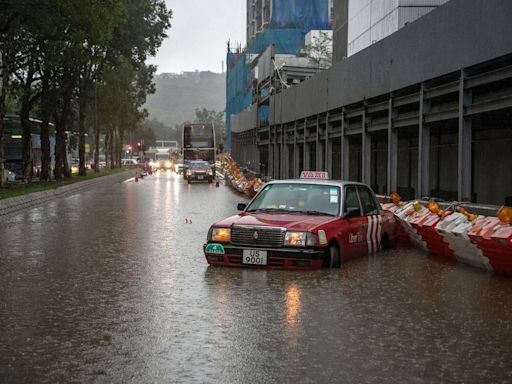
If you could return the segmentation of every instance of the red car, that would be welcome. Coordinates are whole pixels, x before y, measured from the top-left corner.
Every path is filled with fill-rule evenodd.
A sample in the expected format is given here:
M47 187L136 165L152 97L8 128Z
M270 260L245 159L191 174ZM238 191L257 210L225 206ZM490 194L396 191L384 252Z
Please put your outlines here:
M396 243L397 235L395 218L390 212L382 211L372 190L363 183L302 178L295 180L272 181L264 186L248 205L239 203L238 208L242 213L217 222L210 228L204 250L207 261L211 265L223 266L298 269L318 269L322 267L339 267L342 261L373 253L383 248L388 248Z

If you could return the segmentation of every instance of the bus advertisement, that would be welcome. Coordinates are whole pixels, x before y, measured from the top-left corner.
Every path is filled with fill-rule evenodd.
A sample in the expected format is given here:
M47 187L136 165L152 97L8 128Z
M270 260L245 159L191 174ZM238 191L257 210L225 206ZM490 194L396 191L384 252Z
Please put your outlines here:
M214 128L212 124L202 123L193 123L191 124L185 124L183 128L183 162L186 168L190 162L196 160L207 161L213 168L215 164L215 157L216 153Z

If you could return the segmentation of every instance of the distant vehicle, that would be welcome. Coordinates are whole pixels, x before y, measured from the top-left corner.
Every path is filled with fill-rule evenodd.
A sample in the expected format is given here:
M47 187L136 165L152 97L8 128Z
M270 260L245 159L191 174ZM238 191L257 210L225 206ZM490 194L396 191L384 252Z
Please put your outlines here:
M4 169L4 172L5 182L14 182L16 178L16 174L13 172L7 169Z
M205 161L191 161L188 166L186 173L186 178L189 185L193 181L206 181L211 184L213 180L213 171L209 163Z
M179 152L178 141L162 140L157 140L155 145L145 152L145 155L151 159L149 165L155 170L174 170L175 166L175 160L177 157Z
M135 159L121 159L121 165L124 166L135 167L139 165L138 161Z
M184 174L184 166L183 162L177 162L175 165L175 172L179 174Z
M162 154L157 153L156 156L155 160L154 160L149 163L151 167L155 170L174 170L174 163L171 159L169 154L168 153L166 154L162 153Z
M192 124L185 124L183 127L183 161L185 168L189 167L190 162L199 160L208 162L208 163L212 169L213 174L215 173L215 169L214 169L216 158L214 126L212 124L202 123L194 123Z
M78 174L79 170L79 159L77 158L72 158L71 163L71 173L74 174Z
M6 115L3 120L4 128L3 136L4 146L4 162L5 168L10 170L21 176L22 172L22 141L23 135L20 118L16 115ZM34 162L34 168L41 168L41 145L40 134L42 121L30 118L30 124L32 143L32 155ZM55 127L53 123L49 123L49 134L51 157L54 158L55 138L54 131ZM53 159L51 166L53 169Z

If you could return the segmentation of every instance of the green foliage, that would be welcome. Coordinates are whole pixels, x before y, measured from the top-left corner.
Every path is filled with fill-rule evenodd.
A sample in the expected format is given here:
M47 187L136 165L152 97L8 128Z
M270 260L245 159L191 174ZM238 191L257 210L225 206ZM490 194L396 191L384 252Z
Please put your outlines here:
M169 27L172 14L166 7L164 0L0 0L0 73L2 80L0 99L0 115L13 109L21 110L27 115L36 110L43 122L53 117L56 127L57 148L56 155L56 175L65 172L66 148L64 142L64 130L78 128L82 149L85 131L95 127L105 133L109 139L108 146L112 163L119 157L124 138L130 133L143 132L151 141L151 132L140 125L148 113L142 108L148 95L156 91L152 80L156 68L145 64L147 57L155 55L164 38ZM11 87L12 74L16 76L17 82L15 88Z
M311 64L316 67L321 68L329 68L332 64L332 37L328 33L320 31L319 37L313 37L311 44L308 44L303 48L302 53L305 57L309 58Z
M157 140L173 140L181 142L181 125L178 124L173 127L163 123L157 119L153 118L145 121L145 125L152 129L154 133Z

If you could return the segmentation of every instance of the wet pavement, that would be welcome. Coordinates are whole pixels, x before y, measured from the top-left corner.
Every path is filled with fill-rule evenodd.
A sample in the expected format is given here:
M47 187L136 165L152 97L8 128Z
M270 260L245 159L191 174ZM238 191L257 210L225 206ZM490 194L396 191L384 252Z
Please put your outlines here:
M235 383L401 383L451 383L512 382L512 280L436 260L414 250L398 250L345 263L341 270L304 272L208 268L201 249L210 223L236 212L236 204L246 199L226 188L207 184L188 185L176 174L158 173L138 183L129 182L56 200L34 209L0 218L0 383L34 382Z

